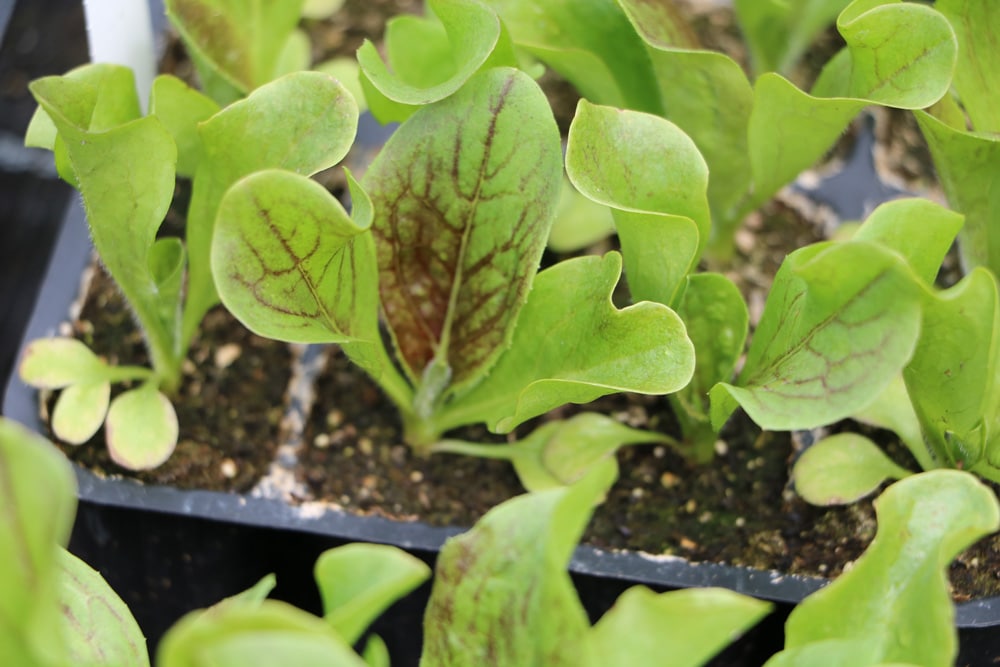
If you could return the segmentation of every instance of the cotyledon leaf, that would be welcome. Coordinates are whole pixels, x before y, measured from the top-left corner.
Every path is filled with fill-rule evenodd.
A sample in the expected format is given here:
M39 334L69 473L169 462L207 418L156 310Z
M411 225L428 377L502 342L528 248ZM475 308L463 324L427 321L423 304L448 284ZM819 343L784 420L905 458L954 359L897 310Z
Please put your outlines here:
M854 241L840 244L814 244L790 254L778 272L737 385L719 383L711 391L713 425L719 428L738 403L761 427L776 430L811 428L845 418L873 401L909 361L919 336L922 287L909 265L900 255L871 242Z
M792 475L796 490L803 499L814 505L834 505L849 504L873 492L887 479L900 479L912 473L895 463L871 440L856 433L845 432L832 435L813 444L799 457L794 466Z
M507 432L526 420L568 402L583 403L619 390L664 395L687 385L694 370L694 349L677 314L662 304L645 301L618 311L611 302L611 294L621 274L621 256L613 252L602 257L588 256L565 260L539 274L518 323L511 346L484 381L443 408L435 420L441 431L458 425L484 421L494 431Z
M170 401L151 383L145 383L139 387L120 394L111 402L106 419L105 430L108 449L112 459L116 463L132 470L150 469L159 466L170 456L176 447L178 436L178 423L176 413Z
M544 94L527 75L505 67L479 73L452 96L421 109L396 131L364 176L363 183L376 212L373 227L378 258L381 304L405 371L419 389L427 373L437 378L425 392L430 403L444 390L453 392L478 382L507 346L538 265L549 232L562 181L558 130Z

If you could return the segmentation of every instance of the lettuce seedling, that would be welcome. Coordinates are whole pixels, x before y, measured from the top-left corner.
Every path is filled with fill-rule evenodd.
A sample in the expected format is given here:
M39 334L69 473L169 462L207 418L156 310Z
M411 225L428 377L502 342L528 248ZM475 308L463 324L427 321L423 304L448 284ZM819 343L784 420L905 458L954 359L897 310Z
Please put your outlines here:
M955 664L958 645L953 606L947 576L948 565L963 549L1000 528L1000 507L992 491L967 472L940 470L912 476L889 487L875 502L879 529L871 545L852 567L829 586L809 596L791 612L785 627L785 649L766 663L766 667L781 667L840 664L860 667L899 664L945 667Z
M1000 5L989 0L939 0L934 7L947 17L958 36L959 55L954 77L954 90L959 99L948 96L928 110L914 112L929 147L938 177L951 205L966 216L966 223L960 235L959 250L966 269L983 266L1000 275L1000 172L1000 53L995 46L996 26L1000 24Z
M585 402L614 391L665 393L679 389L689 380L694 357L681 320L661 304L641 303L618 311L609 298L621 272L621 260L617 253L562 262L535 275L548 233L562 175L559 135L543 92L527 75L508 67L477 73L451 96L420 108L393 134L360 183L349 177L354 217L314 181L288 172L271 170L255 173L233 185L221 203L211 260L222 300L252 331L280 340L338 343L352 360L377 380L401 411L407 440L423 452L449 428L484 421L493 431L508 432L526 420L567 402ZM397 355L391 357L379 333L379 303Z
M570 127L565 168L576 188L593 202L609 208L617 231L632 299L659 302L676 310L684 321L696 355L696 369L690 384L669 397L683 434L678 449L699 462L711 459L717 436L710 423L707 392L715 383L730 380L743 349L748 327L748 311L736 286L724 275L709 272L693 273L709 238L711 225L706 189L709 179L708 167L692 140L671 122L655 115L594 105L582 99Z
M667 664L682 667L702 664L769 612L770 604L717 588L694 589L657 594L640 585L627 590L593 628L565 568L594 508L615 478L608 469L595 469L573 485L527 494L508 501L488 512L471 531L447 541L438 559L435 580L424 622L424 651L420 664L429 667L481 664L573 666Z
M161 76L153 84L149 115L141 116L130 70L115 65L89 65L60 77L46 77L30 84L40 106L27 141L53 149L61 174L81 191L95 250L126 299L145 338L153 370L131 367L110 368L80 346L57 339L37 341L28 347L20 374L27 383L46 389L65 389L56 405L56 435L75 444L89 439L108 415L107 440L114 461L135 469L160 465L174 449L177 435L176 416L165 395L173 394L180 384L182 363L203 316L217 301L209 268L209 250L218 202L229 185L251 171L276 166L310 174L333 165L345 155L355 135L357 108L348 92L335 80L324 74L302 72L289 75L256 89L250 96L223 108L171 76ZM176 176L193 176L193 192L184 239L158 234L173 197ZM143 385L122 393L109 403L110 382L137 380Z

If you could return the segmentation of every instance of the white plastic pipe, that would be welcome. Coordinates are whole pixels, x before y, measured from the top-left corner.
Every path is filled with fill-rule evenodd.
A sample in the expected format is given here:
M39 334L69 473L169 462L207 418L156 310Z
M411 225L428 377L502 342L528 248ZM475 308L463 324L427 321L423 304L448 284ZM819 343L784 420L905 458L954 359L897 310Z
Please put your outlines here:
M156 69L155 46L148 0L83 0L91 61L95 63L110 63L128 66L134 70L139 100L144 112L147 108L149 95Z

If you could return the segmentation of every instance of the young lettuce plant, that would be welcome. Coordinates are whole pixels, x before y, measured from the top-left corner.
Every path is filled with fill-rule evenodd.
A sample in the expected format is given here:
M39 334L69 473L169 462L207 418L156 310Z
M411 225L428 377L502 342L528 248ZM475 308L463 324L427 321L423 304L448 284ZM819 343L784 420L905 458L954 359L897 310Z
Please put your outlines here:
M685 386L692 373L693 351L678 315L662 304L643 302L618 311L609 298L620 276L621 260L617 253L573 259L536 273L551 221L561 177L559 135L543 92L526 74L511 68L493 68L474 75L450 96L420 108L393 134L360 183L349 177L353 206L352 217L317 183L289 172L269 170L247 176L228 191L220 207L211 262L224 304L251 329L262 335L289 341L335 343L382 386L401 411L407 442L425 454L444 432L467 423L485 422L492 431L508 432L528 419L568 402L583 403L616 390L666 394ZM379 333L379 304L396 353L392 358Z
M741 219L824 155L863 106L875 104L907 109L922 109L940 100L948 92L957 52L955 34L947 20L932 8L913 2L855 0L838 15L837 28L848 45L827 64L808 94L777 73L765 72L751 85L739 65L728 56L700 48L694 35L670 3L652 3L635 0L597 0L585 4L564 0L541 4L528 0L490 0L486 3L497 11L516 45L564 76L591 102L658 114L674 122L692 138L708 164L712 177L708 190L713 226L707 249L709 260L725 261L733 250L732 236Z
M893 380L912 358L921 329L921 314L928 287L962 223L961 216L923 199L903 199L884 204L875 210L849 241L816 243L791 253L779 268L737 383L719 383L711 389L712 421L719 427L738 405L761 427L773 430L807 429L841 420L866 408Z
M112 65L88 65L60 77L46 77L30 84L40 108L30 128L27 143L53 149L61 175L81 192L94 245L102 263L126 299L145 338L152 368L110 367L80 345L58 339L38 340L29 346L20 370L23 380L36 387L65 390L56 403L54 422L57 436L76 445L88 440L107 419L106 435L113 460L133 470L157 466L169 456L176 444L178 425L168 398L180 386L182 364L202 317L218 298L198 285L210 284L209 251L217 204L228 186L249 172L276 166L308 175L333 165L345 155L355 135L357 108L350 95L334 78L318 73L293 73L257 89L248 97L221 109L211 100L169 75L154 80L149 115L141 115L130 69ZM184 238L157 235L173 197L176 176L193 177L193 195ZM110 383L128 380L142 383L110 400Z

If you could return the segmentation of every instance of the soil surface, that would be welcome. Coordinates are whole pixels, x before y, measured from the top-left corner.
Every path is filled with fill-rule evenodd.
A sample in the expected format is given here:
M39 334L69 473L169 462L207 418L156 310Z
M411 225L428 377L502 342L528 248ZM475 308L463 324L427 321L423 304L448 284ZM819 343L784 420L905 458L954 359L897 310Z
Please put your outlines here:
M697 467L666 446L632 446L619 452L620 478L588 528L584 541L596 546L677 555L696 561L710 560L819 576L835 576L859 556L876 530L872 504L865 500L845 508L821 509L804 504L787 485L790 459L814 434L763 433L738 414L722 433L713 462ZM305 426L299 478L314 498L354 512L467 527L492 506L523 491L508 463L447 455L418 458L401 442L398 415L378 388L331 347L327 366L316 381L316 402ZM291 352L284 346L253 337L221 310L212 311L194 350L177 404L182 430L180 447L165 467L137 476L145 482L246 491L266 470L279 440ZM752 215L737 237L738 259L730 274L742 288L755 322L776 269L788 251L822 237L819 224L802 220L793 204L783 198ZM74 332L114 362L141 363L142 344L120 299L98 278ZM411 10L420 4L411 0L348 0L345 10L331 22L309 27L318 59L354 50L363 36L377 39L385 16ZM957 559L951 570L956 599L1000 593L1000 536L982 541ZM589 406L564 408L542 419L562 418L582 409L604 411L631 425L678 435L665 398L626 395L603 399ZM880 121L881 137L906 135L882 148L907 184L926 184L931 175L923 165L919 137L905 118L892 114ZM692 10L701 29L716 36L711 45L728 51L745 65L728 9ZM119 474L99 442L66 451L83 464ZM552 76L542 79L562 120L574 101L572 90ZM870 431L902 465L915 466L890 434ZM827 33L810 56L816 63L838 46L836 34ZM483 436L502 443L504 439L474 428L458 434L466 440ZM192 426L211 408L215 416L203 426ZM242 393L249 388L267 393L255 398ZM806 82L816 65L795 77ZM831 429L864 429L849 422ZM537 420L512 435L522 435L538 424ZM230 422L238 410L248 421ZM175 59L174 67L183 75L183 60Z

